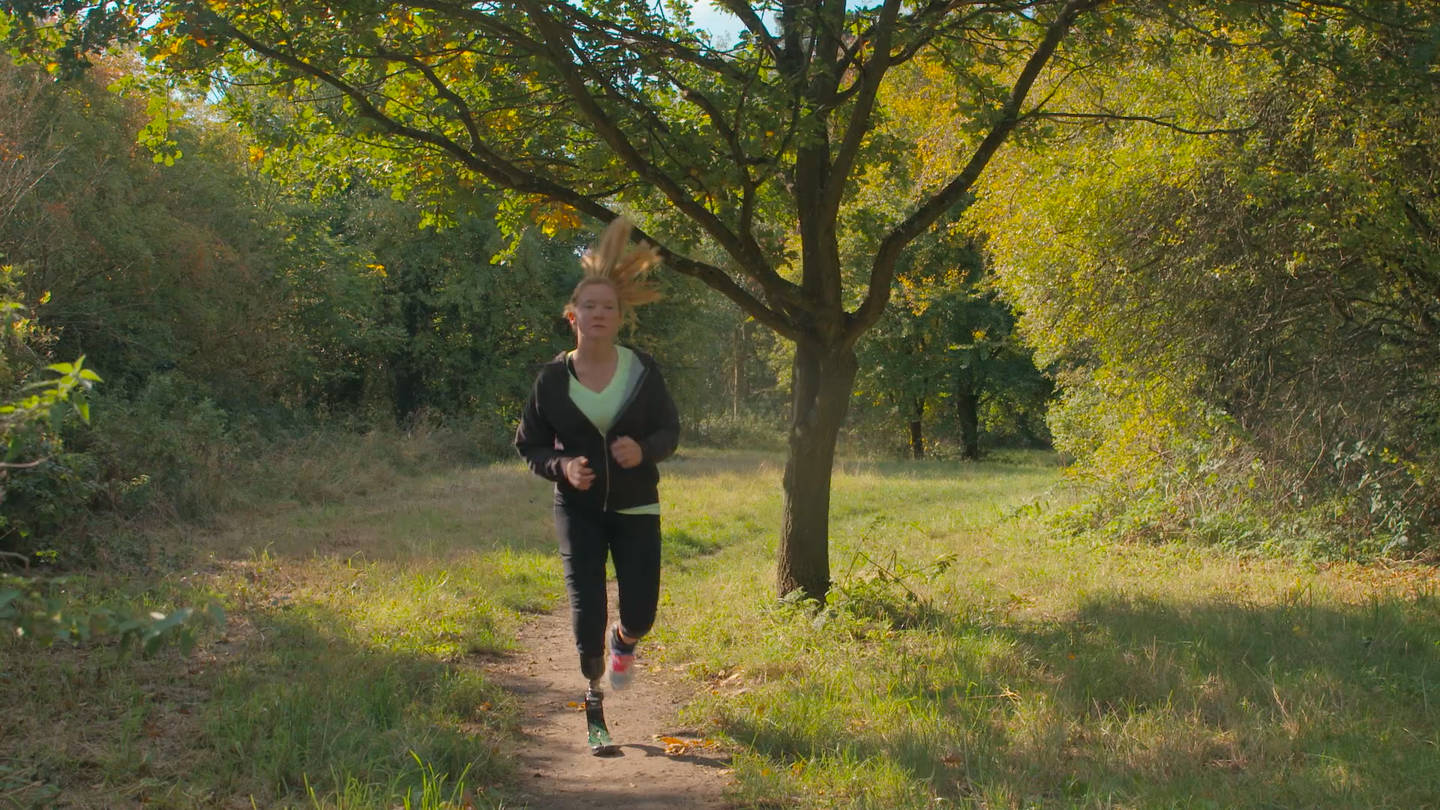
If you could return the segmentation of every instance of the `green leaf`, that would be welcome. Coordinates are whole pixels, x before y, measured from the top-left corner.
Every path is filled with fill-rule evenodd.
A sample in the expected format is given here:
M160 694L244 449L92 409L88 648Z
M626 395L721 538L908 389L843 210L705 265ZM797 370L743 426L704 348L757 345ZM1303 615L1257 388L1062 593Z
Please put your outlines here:
M193 650L197 641L196 636L192 629L187 627L180 631L178 641L179 649L183 656L189 656Z
M89 620L89 632L91 637L96 638L102 638L110 630L112 623L110 614L106 611L97 610L90 615Z

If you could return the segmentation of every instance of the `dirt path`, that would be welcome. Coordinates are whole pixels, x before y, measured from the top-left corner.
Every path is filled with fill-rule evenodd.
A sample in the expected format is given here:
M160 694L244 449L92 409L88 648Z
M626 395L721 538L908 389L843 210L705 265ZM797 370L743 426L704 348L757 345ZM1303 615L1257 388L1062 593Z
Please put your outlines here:
M593 757L586 742L584 714L578 706L584 691L566 609L537 617L520 631L521 651L487 665L488 672L521 699L524 742L517 754L522 806L542 810L653 810L677 808L716 810L731 807L722 797L729 778L729 755L705 745L669 746L660 737L697 741L699 732L678 725L676 714L686 695L685 689L646 659L644 645L638 650L639 671L634 683L623 692L606 691L606 718L621 755L613 757Z

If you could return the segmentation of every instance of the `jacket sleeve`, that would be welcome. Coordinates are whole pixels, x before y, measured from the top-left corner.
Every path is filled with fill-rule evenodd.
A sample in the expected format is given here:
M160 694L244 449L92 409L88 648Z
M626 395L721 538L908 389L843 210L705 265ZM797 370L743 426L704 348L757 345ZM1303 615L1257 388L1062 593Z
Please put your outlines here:
M654 406L654 427L647 435L637 438L637 442L641 447L644 459L652 463L659 463L674 453L678 444L680 428L678 412L657 365L650 368L651 379L646 383L653 386Z
M563 454L555 448L555 431L540 409L539 402L540 380L538 376L525 407L515 435L514 446L534 473L550 481L559 482L563 479Z

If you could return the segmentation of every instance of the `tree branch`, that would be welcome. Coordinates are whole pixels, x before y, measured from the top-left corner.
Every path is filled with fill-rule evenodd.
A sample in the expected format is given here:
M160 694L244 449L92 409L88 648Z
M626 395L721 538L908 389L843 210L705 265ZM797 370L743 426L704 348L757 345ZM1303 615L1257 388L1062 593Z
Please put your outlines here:
M472 150L479 147L482 139L468 103L445 84L432 69L417 56L401 54L381 48L377 50L377 56L410 65L422 74L442 99L450 102L470 138Z
M785 315L767 306L738 284L724 271L712 265L672 253L662 248L661 257L672 270L697 279L737 304L742 310L784 337L798 341L803 334L794 321Z
M379 124L386 132L436 148L457 158L467 167L481 174L502 187L554 196L554 192L568 191L552 181L521 169L478 143L472 152L442 134L404 124L380 110L364 90L300 58L271 46L240 30L227 20L221 20L227 33L255 52L333 87L356 105L360 115ZM584 197L573 192L569 196Z
M899 53L891 56L891 64L902 64L908 61L935 38L943 28L942 24L952 12L972 3L967 0L938 0L928 4L911 14L905 24L896 27L900 30L908 30L913 26L922 27L921 31L911 39ZM874 37L874 25L862 35L862 41Z
M549 4L558 7L563 18L573 19L584 23L589 31L608 38L616 44L625 46L639 55L660 54L678 59L734 81L744 81L744 75L728 60L711 57L664 36L659 36L649 31L621 25L613 21L599 18L561 0L548 0ZM633 47L638 43L645 47L641 48Z
M761 182L751 172L751 166L773 165L775 160L749 156L745 151L740 139L741 120L750 89L748 83L741 89L740 98L736 101L733 125L727 118L716 103L704 93L692 87L666 70L663 75L670 83L680 90L684 98L697 106L707 117L730 149L730 155L741 175L741 192L742 200L738 223L739 236L753 243L753 227L754 207ZM757 253L762 252L756 243L754 247Z
M746 0L721 0L726 8L738 17L747 30L752 34L763 49L777 64L780 60L781 52L779 43L766 27L763 21Z
M260 42L224 20L228 33L257 53L299 71L333 87L356 104L362 115L380 124L387 132L448 153L501 187L522 192L534 193L567 205L602 222L608 223L618 217L618 213L589 196L518 167L478 144L476 153L471 153L445 136L399 123L375 106L364 91L297 57ZM634 237L646 239L657 245L664 260L676 271L699 279L734 302L745 312L779 333L793 338L799 334L795 325L787 316L761 302L717 267L690 258L666 248L662 243L637 229ZM787 296L777 295L777 299L789 304Z
M669 175L641 155L618 125L597 102L570 57L573 46L565 29L535 4L535 0L521 0L522 5L540 30L550 50L552 64L560 73L569 94L596 131L624 162L644 180L653 184L675 206L703 228L720 246L736 260L740 269L760 284L767 294L795 310L808 311L811 305L795 286L775 273L755 243L741 238L707 208L692 197Z
M15 552L5 551L0 551L0 557L15 559L23 563L26 569L29 569L30 565L30 560L27 556Z
M1200 129L1186 127L1158 117L1143 115L1108 113L1053 112L1033 111L1026 116L1032 119L1087 120L1137 122L1154 124L1183 134L1194 135L1216 135L1243 134L1254 130L1254 125L1239 127Z
M862 75L857 85L860 89L851 111L843 136L832 163L831 172L837 178L849 177L865 134L869 131L876 99L885 74L889 67L891 35L900 7L900 0L885 0L877 22L878 32L872 49L873 55L870 60L862 61L858 68ZM827 212L838 211L845 189L845 182L827 183L822 205Z
M1021 108L1032 87L1078 17L1102 4L1106 0L1069 0L1047 28L1045 34L1018 75L994 125L957 176L891 231L882 241L873 261L866 297L849 319L845 337L851 345L878 320L887 305L899 255L903 248L932 225L944 212L957 203L968 193L993 156L1021 120Z

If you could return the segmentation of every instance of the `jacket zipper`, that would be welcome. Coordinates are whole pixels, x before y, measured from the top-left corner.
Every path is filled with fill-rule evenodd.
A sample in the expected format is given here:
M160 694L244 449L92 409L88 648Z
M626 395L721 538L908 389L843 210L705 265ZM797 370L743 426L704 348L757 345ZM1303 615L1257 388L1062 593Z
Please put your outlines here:
M609 512L608 508L609 496L611 488L611 475L608 460L609 456L608 449L608 434L601 434L602 442L602 453L604 458L605 480L605 492L602 503L602 511Z
M648 368L641 364L641 374L629 396L616 413L612 428L614 424L618 424L625 412L636 400L648 374ZM608 432L602 435L602 451L604 455L606 478L605 493L602 505L602 511L609 511L608 506L611 487L611 476L609 464L609 455L608 446L610 442ZM637 357L635 362L640 362Z

